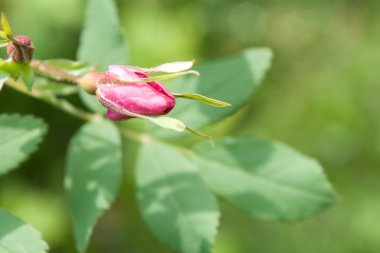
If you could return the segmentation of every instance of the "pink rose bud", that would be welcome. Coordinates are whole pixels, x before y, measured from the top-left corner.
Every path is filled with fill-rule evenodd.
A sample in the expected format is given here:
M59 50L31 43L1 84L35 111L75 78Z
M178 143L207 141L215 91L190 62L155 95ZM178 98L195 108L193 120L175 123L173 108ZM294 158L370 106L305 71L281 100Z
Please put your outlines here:
M14 36L14 41L8 45L7 50L8 55L10 56L13 61L21 63L26 63L31 61L32 59L35 48L33 46L32 42L30 38L26 36L16 36L15 38Z
M128 67L114 65L109 67L108 72L103 73L98 80L98 87L96 93L101 104L108 108L106 117L113 120L121 120L133 118L133 114L137 114L147 116L160 115L164 115L170 112L175 105L175 97L160 83L155 81L149 82L144 82L128 83L124 80L130 80L142 78L148 78L149 76L139 70Z

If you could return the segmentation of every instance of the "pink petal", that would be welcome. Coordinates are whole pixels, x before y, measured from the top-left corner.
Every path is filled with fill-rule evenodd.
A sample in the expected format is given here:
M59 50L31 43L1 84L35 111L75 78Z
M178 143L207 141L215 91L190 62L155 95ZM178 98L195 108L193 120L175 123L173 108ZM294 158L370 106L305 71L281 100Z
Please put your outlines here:
M116 65L112 65L108 67L108 72L111 73L115 74L117 76L122 79L135 79L140 77L136 74L135 75L135 71L131 69L126 66Z
M106 117L109 119L116 121L124 120L132 118L133 117L128 116L115 112L111 110L107 110Z
M100 79L99 83L106 84L122 84L123 82L122 80L118 80L118 78L123 79L133 79L148 78L149 76L141 72L136 72L136 70L133 70L127 66L116 65L112 65L108 67L109 71L104 73ZM174 96L168 91L164 85L158 82L149 82L146 84L148 84L159 92L173 99L174 99Z
M175 103L175 99L164 94L160 92L145 82L141 84L117 85L110 85L100 86L97 91L98 96L101 103L109 109L115 112L123 114L124 113L119 112L117 108L120 107L128 111L136 114L147 115L162 115L166 114L174 107Z
M166 88L162 83L155 81L153 82L147 82L148 86L149 85L156 90L161 93L164 94L170 98L174 99L174 97ZM143 73L138 72L134 73L140 78L144 78L149 77L149 76Z

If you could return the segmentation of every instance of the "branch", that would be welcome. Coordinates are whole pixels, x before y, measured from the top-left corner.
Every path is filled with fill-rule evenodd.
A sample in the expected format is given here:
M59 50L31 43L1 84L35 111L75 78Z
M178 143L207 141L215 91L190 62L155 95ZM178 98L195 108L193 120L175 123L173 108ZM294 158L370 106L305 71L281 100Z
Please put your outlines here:
M33 90L32 92L27 92L24 85L22 85L13 79L9 78L5 83L10 87L24 94L41 100L60 109L65 112L80 119L87 121L99 121L102 117L101 115L90 113L86 111L80 109L76 107L70 103L66 100L57 98L54 94L44 92L43 94L37 90Z
M36 60L32 60L31 65L32 68L43 75L57 80L60 81L64 81L68 82L72 84L77 84L79 77L76 76L68 73L58 68L44 64L42 61Z

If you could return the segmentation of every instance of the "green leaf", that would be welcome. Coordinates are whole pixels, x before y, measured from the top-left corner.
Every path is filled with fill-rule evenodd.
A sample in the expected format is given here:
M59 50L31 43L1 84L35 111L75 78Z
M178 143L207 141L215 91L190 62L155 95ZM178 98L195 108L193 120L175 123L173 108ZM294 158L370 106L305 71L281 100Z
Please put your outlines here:
M103 121L101 122L90 122L83 126L76 134L71 141L68 152L67 165L67 174L65 180L65 187L68 197L74 225L74 231L77 249L81 252L85 252L94 226L99 218L106 209L108 209L114 200L120 184L121 176L121 142L118 130L110 121Z
M15 79L22 78L23 81L29 92L31 90L34 83L34 73L29 64L18 63L13 61L9 62L4 61L0 59L0 72L5 72L7 73Z
M195 129L200 129L205 126L218 121L235 112L242 106L246 104L259 86L270 66L272 55L271 51L266 48L257 48L243 51L241 54L227 59L215 61L201 65L195 68L200 72L200 76L186 76L176 79L167 86L173 93L194 93L224 101L232 105L231 107L219 109L211 107L207 105L184 100L179 101L171 112L170 116L181 120ZM163 136L168 136L163 132L158 133Z
M0 92L2 88L7 79L8 79L9 75L8 73L0 71Z
M3 72L7 73L12 77L15 79L17 79L19 76L20 75L19 64L12 61L10 62L4 61L4 60L0 58L0 71Z
M113 0L88 0L88 4L86 8L86 14L84 26L84 29L81 35L80 44L78 51L78 59L89 62L95 65L101 64L105 66L115 64L119 64L121 65L126 64L126 58L127 56L125 44L119 24L117 10Z
M12 36L12 30L6 17L3 12L2 14L1 12L1 22L2 30L4 31L7 36L7 37Z
M34 73L30 66L31 65L25 64L19 64L20 76L22 79L26 87L29 92L31 91L34 83Z
M226 138L213 144L208 142L199 144L195 149L195 160L204 179L212 190L236 206L252 215L261 219L275 221L291 221L305 218L317 213L336 202L336 197L332 187L326 178L320 165L315 161L282 144L250 137L244 138Z
M43 121L32 116L8 115L0 115L0 174L3 174L16 167L23 161L27 159L31 153L32 153L36 150L38 145L42 140L42 138L46 132L47 128Z
M48 245L41 238L41 234L35 228L16 217L3 209L0 209L0 253L44 253L48 251Z
M0 41L0 48L2 48L8 46L9 42L8 40L3 40L5 41Z
M136 177L137 188L137 195L141 212L145 221L155 235L165 244L178 251L185 253L205 253L210 252L213 245L217 231L219 213L216 201L212 194L211 195L200 179L191 162L187 160L181 152L175 148L162 143L152 142L142 143L142 147L138 157Z
M0 37L6 39L8 39L8 37L6 33L0 30Z
M86 10L86 14L83 33L81 34L80 45L77 56L78 60L86 61L94 65L101 65L106 66L115 64L126 65L127 52L117 16L117 10L113 1L114 0L88 0L88 4ZM80 96L84 103L93 111L104 113L105 109L100 105L95 96L91 96L81 89Z

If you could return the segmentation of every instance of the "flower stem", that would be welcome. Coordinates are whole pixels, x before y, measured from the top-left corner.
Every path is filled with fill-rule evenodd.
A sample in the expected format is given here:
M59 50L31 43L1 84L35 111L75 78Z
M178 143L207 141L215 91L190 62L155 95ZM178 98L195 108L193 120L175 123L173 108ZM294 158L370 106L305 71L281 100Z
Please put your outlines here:
M58 68L44 64L42 61L36 60L32 60L31 65L32 68L39 73L49 78L52 78L59 81L64 81L68 82L72 84L77 84L79 77L76 76L62 70Z
M80 119L87 121L95 121L99 120L103 117L97 114L93 114L80 109L76 107L70 103L66 100L57 98L54 94L44 92L43 94L37 90L33 90L32 92L27 92L25 86L11 78L9 78L6 82L7 85L12 88L19 92L24 94L41 100L60 109L65 112Z
M150 142L154 140L155 139L151 136L147 134L143 134L133 131L126 127L121 125L118 125L119 130L122 135L137 142L144 143Z

